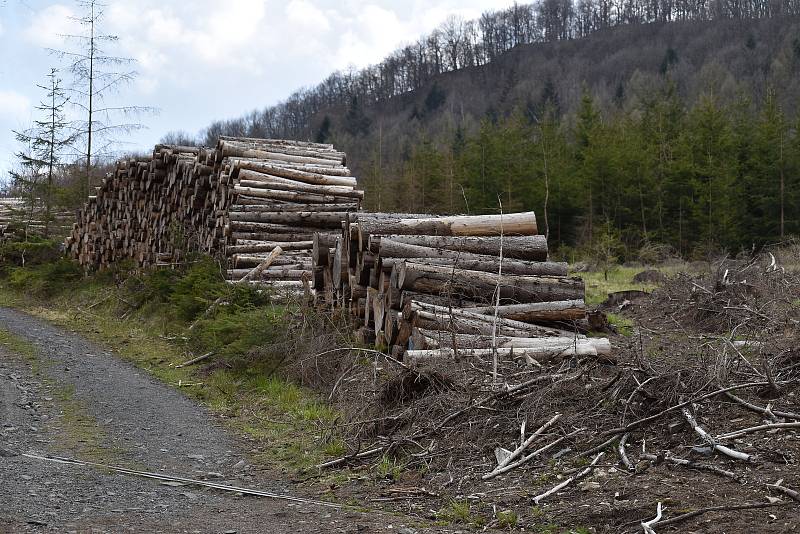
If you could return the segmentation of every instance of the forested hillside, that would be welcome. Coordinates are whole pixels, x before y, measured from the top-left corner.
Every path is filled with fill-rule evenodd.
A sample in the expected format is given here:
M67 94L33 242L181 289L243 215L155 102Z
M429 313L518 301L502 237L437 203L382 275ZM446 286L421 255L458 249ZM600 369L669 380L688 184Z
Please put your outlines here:
M367 208L413 212L490 212L535 209L554 246L602 247L607 254L628 258L644 245L663 242L685 255L752 247L800 233L800 143L797 104L800 99L800 24L794 4L679 5L670 3L613 3L549 1L531 6L519 6L469 22L452 19L438 31L401 50L379 65L358 72L334 74L316 88L300 91L278 106L210 126L206 135L284 136L335 143L349 153L351 165L367 191Z

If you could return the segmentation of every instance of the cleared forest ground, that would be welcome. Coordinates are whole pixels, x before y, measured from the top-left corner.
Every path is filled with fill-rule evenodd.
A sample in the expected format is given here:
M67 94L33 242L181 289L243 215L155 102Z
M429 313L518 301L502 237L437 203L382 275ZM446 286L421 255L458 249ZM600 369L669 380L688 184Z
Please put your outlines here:
M108 305L109 287L73 294L67 299L17 304L107 343L158 378L207 403L228 427L246 439L255 465L266 465L306 495L391 511L434 529L493 529L535 532L642 532L641 522L652 520L661 502L663 523L652 525L657 532L792 532L800 519L797 500L780 488L800 489L797 464L800 452L795 416L800 410L796 395L800 362L796 351L800 302L796 248L777 251L775 264L768 255L693 266L664 268L668 278L659 282L633 283L634 269L612 270L608 285L602 273L586 274L588 294L634 289L601 305L611 324L598 327L614 341L614 360L602 361L572 358L536 366L501 363L501 386L493 386L488 368L473 360L411 370L371 352L341 349L352 346L333 323L318 324L309 310L290 312L301 325L287 331L286 360L272 378L233 371L224 360L211 358L190 367L176 367L190 356L181 352L180 334L166 335L121 304ZM530 443L511 464L539 449L555 444L518 466L485 480L507 453L520 448L524 436ZM712 439L711 443L693 430L683 408ZM710 446L722 445L743 456L735 460ZM536 499L579 473L584 475L560 490ZM728 437L724 435L767 424L772 426ZM556 420L531 439L535 431L558 415ZM335 467L320 469L314 466L336 460ZM733 386L732 396L716 392ZM631 466L623 464L621 449Z

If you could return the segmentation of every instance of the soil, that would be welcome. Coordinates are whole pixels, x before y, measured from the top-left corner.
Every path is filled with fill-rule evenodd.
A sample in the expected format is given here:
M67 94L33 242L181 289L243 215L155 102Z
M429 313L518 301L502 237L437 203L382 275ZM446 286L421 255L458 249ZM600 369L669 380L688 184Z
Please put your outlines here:
M101 469L32 459L19 455L23 453L71 458L275 492L298 495L291 482L250 462L246 444L224 429L214 415L173 388L79 336L61 330L18 311L0 308L0 326L34 344L39 354L24 356L0 345L0 532L175 532L200 533L379 532L440 532L444 529L426 530L401 516L370 513L245 496L194 486L175 486Z

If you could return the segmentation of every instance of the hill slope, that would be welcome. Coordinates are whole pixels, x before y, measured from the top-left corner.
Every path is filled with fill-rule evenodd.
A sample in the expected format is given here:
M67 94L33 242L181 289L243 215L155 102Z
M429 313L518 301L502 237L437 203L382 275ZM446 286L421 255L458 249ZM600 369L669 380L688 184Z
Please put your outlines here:
M798 232L797 189L791 169L800 168L800 152L795 134L796 104L800 99L800 21L792 16L752 20L724 20L623 25L599 31L581 39L519 45L488 63L437 75L414 91L366 105L354 97L348 105L321 106L299 126L244 120L215 124L208 133L289 135L333 142L350 154L350 165L366 184L369 208L408 211L488 211L500 209L535 209L544 215L546 199L556 242L593 246L604 236L627 258L631 250L656 239L684 252L750 245Z

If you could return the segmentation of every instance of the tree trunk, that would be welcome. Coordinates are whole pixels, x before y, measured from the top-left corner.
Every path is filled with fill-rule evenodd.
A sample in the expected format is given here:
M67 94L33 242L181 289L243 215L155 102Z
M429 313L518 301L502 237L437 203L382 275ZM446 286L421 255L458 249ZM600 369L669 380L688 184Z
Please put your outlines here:
M383 236L371 236L368 249L375 253L380 252L380 243L386 239L394 242L460 252L494 256L499 256L501 237L487 237L465 236L458 237L446 236L387 235ZM547 241L544 236L537 235L533 236L502 236L504 258L533 261L547 261L548 253Z
M501 304L523 303L581 299L584 294L583 280L576 278L567 278L503 275L474 271L469 271L409 262L398 265L397 287L425 293L444 295L457 294L471 300L490 302L495 289L499 289Z

